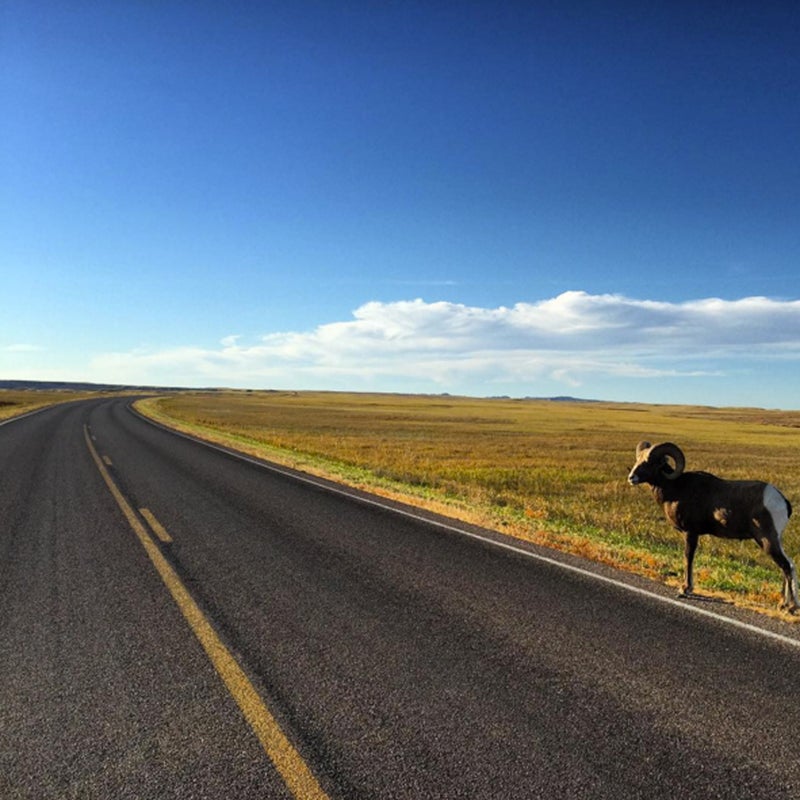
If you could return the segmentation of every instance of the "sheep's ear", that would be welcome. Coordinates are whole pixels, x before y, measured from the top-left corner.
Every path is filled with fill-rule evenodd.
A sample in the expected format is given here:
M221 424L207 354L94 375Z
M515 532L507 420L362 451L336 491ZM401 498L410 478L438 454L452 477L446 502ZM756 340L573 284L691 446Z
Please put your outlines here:
M637 457L641 455L641 453L650 448L651 446L650 442L645 441L641 441L637 444L636 451L636 455Z

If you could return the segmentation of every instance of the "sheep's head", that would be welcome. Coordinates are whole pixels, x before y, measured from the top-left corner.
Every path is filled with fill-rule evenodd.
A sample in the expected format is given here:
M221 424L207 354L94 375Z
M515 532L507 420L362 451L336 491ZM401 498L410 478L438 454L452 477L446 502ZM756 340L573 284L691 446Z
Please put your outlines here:
M643 483L656 485L666 480L674 480L681 475L685 467L685 458L683 453L677 445L669 442L652 446L649 442L643 441L636 446L636 461L628 477L628 481L632 485Z

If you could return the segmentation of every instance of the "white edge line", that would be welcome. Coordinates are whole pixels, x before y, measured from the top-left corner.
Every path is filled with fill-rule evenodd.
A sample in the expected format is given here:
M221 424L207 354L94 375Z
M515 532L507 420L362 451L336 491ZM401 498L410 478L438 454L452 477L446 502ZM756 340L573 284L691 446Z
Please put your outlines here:
M499 541L493 538L411 512L349 491L264 461L168 427L147 417L129 406L136 415L152 425L172 434L207 447L255 466L364 504L370 505L450 532L459 534L482 542L538 561L651 599L684 611L708 618L779 642L800 649L800 640L789 637L746 622L691 605L684 601L669 597L558 560L510 543Z

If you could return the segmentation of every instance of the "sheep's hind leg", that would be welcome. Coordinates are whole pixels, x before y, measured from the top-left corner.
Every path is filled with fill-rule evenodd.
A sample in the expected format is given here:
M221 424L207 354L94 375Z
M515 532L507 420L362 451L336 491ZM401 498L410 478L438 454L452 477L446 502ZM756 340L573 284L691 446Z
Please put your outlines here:
M784 553L784 557L789 566L789 572L784 574L784 599L781 608L793 614L800 610L800 601L798 601L798 590L796 569L794 563Z
M783 598L779 608L793 614L800 609L800 601L798 601L798 589L796 569L794 563L785 553L779 541L771 541L766 539L761 542L763 548L783 572L783 585L782 590Z
M794 563L784 552L782 546L782 535L791 514L791 506L783 495L773 485L767 485L764 494L765 515L760 519L754 519L755 527L763 531L761 535L756 534L756 539L763 548L772 558L782 571L784 576L783 587L783 599L779 607L792 613L799 609L797 577Z

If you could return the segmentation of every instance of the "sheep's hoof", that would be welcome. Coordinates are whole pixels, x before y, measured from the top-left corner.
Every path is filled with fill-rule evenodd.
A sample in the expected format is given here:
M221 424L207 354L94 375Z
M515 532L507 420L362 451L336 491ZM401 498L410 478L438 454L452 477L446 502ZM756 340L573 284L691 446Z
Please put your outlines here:
M683 588L679 591L678 596L680 598L690 598L694 597L694 591L691 589Z
M788 603L783 601L779 606L780 610L784 611L790 614L796 614L800 609L797 603L793 602Z

